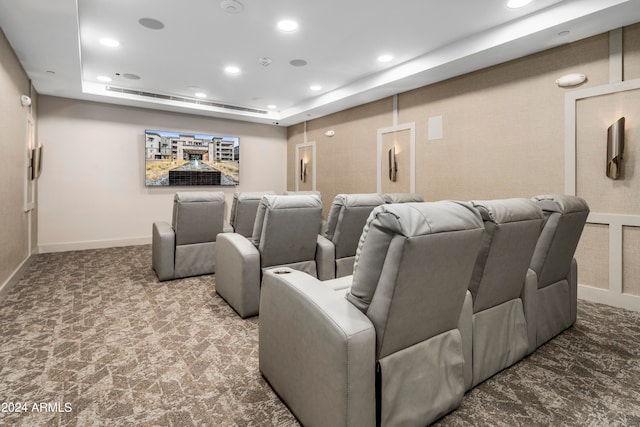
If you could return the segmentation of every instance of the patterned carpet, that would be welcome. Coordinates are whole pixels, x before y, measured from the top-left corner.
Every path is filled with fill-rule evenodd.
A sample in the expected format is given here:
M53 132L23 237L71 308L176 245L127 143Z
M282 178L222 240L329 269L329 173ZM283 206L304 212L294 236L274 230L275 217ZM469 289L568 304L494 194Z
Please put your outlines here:
M38 255L0 305L0 425L41 426L290 426L299 424L258 373L258 317L242 321L214 291L214 275L159 283L151 269L151 246L128 247ZM521 362L468 392L461 408L437 422L438 426L487 425L498 426L531 425L619 426L640 425L640 314L580 301L577 325Z

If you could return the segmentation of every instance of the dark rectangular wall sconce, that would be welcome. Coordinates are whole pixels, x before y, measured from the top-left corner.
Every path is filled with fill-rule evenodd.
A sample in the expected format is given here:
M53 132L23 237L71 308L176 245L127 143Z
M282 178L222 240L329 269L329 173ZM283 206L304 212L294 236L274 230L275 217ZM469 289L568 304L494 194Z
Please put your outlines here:
M307 172L307 165L304 159L300 159L300 179L302 183L306 182Z
M42 153L43 147L40 143L37 148L33 148L31 151L31 157L30 178L31 180L35 180L39 178L41 174L42 170Z
M397 172L398 168L396 159L395 146L394 145L391 149L390 148L388 153L389 167L389 177L390 181L395 182L397 181Z
M620 178L622 170L622 165L624 150L625 117L621 117L608 128L607 141L607 153L606 176L611 179L616 180Z

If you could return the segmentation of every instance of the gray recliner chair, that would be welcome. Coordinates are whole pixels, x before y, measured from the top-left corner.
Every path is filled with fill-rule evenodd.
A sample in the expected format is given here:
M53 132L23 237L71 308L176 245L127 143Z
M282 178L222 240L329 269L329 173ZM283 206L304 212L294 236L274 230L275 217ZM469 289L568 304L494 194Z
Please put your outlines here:
M433 203L411 203L379 206L371 213L360 240L350 289L346 296L312 277L290 269L277 269L265 272L260 307L259 344L259 364L261 373L304 426L376 426L406 425L426 425L457 407L462 402L464 391L464 361L461 335L457 326L483 232L483 225L479 213L467 203L445 201Z
M270 191L265 192L235 192L234 195L230 215L230 224L233 230L232 231L246 237L251 237L258 207L262 196L267 195L275 195L275 193Z
M287 266L304 272L313 277L317 277L316 255L318 224L321 218L322 204L318 196L309 195L281 196L267 195L262 197L257 213L251 240L237 233L227 233L219 236L216 254L216 292L243 318L258 314L262 272L266 269L278 266Z
M531 339L529 343L529 353L574 324L576 320L577 298L577 264L574 255L589 212L588 204L579 197L568 195L543 195L532 198L544 212L545 222L532 257L530 268L535 275L534 285L528 287L528 303L531 317L528 321L535 322L536 328L535 340Z
M326 258L333 258L334 270L325 277L320 277L321 281L353 274L353 265L359 240L368 217L375 207L386 203L381 194L374 193L370 194L338 194L334 199L328 215L326 227L323 238L320 239L324 247L329 247Z
M465 365L467 389L475 386L498 372L522 359L527 353L529 338L529 327L534 330L526 321L523 302L524 289L531 258L543 225L543 212L532 200L519 198L487 201L471 201L472 205L479 211L484 222L485 231L469 286L469 300L465 305L466 325L472 339L465 342L466 350L465 360L472 362Z
M218 234L223 232L224 222L225 196L223 192L177 192L174 197L172 224L161 222L153 223L152 232L152 266L160 281L214 273L215 269L214 253Z

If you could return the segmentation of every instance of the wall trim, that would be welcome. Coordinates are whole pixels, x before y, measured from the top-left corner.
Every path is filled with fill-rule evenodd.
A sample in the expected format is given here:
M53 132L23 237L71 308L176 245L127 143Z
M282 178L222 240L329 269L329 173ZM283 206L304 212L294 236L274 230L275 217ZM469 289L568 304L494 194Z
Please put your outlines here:
M31 255L27 257L0 287L0 302L4 301L5 298L22 277L35 258L35 255Z
M415 194L416 182L416 177L415 154L416 149L415 128L415 122L383 128L378 128L377 133L377 192L382 193L382 165L381 167L382 160L382 136L387 133L391 133L399 131L410 130L410 192Z
M622 235L624 226L640 226L640 215L615 214L596 212L591 212L587 219L587 224L605 224L609 226L609 289L594 288L586 285L578 284L578 297L583 299L637 311L640 311L640 296L623 293L623 260ZM577 114L576 107L579 100L600 96L640 89L640 78L627 81L567 92L565 96L565 128L564 132L565 156L565 194L576 195L577 177L576 163L577 145L577 133L576 128Z
M300 160L299 155L299 148L312 147L312 177L311 175L312 183L312 190L316 192L316 141L295 144L295 191L299 191Z
M92 241L72 242L49 244L40 244L38 248L38 253L50 253L71 251L82 250L99 249L115 247L146 245L152 243L151 236L146 237L140 237L120 239L98 240Z

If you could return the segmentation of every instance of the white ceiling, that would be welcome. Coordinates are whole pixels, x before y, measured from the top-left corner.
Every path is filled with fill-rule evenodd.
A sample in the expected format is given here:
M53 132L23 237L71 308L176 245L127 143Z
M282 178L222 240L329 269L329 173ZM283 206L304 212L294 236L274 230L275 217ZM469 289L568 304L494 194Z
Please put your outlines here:
M504 0L238 0L244 9L235 15L224 11L219 0L0 0L0 24L38 93L50 95L273 124L290 125L600 33L640 21L640 0L536 0L521 9L508 9ZM299 28L291 33L282 33L275 24L285 18L297 20ZM139 18L152 18L163 22L164 28L157 31L140 26ZM122 46L110 49L97 42L102 36L119 40ZM240 66L241 74L231 77L223 72L226 65ZM382 65L375 60L381 54L393 54L393 61ZM308 65L296 67L289 64L292 59L305 59ZM179 99L151 98L137 92L165 95ZM113 78L107 85L95 79L100 74ZM206 93L205 103L197 104L196 92ZM258 62L262 56L272 60L267 67ZM309 90L310 84L322 85L321 91ZM131 93L107 91L106 85ZM131 74L141 77L137 81L127 77Z

